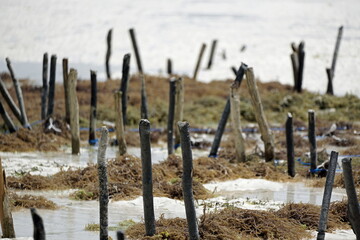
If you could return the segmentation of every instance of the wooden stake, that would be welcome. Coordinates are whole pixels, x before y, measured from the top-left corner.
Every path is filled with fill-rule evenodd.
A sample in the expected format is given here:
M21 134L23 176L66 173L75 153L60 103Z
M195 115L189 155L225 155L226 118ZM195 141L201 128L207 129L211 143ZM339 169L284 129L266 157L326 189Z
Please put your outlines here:
M264 112L262 103L259 92L257 87L255 78L254 73L252 68L248 68L246 71L246 76L248 89L251 97L251 101L253 106L256 119L258 123L262 138L264 142L265 148L265 161L269 162L270 161L274 160L275 155L274 150L275 147L272 133L270 129L266 118Z
M189 234L189 240L196 240L200 239L196 214L194 202L192 181L193 169L193 158L192 154L190 137L189 132L189 124L186 122L179 122L178 127L180 131L181 137L181 144L183 164L182 186L185 208Z
M0 159L0 218L3 236L2 234L2 238L15 238L15 233L11 211L11 206L8 195L7 190L7 188L5 170L2 169L2 165L1 158Z
M31 127L28 121L26 113L25 108L22 91L17 78L15 78L15 75L11 65L10 59L8 58L6 58L7 66L9 70L11 77L13 81L14 86L18 100L19 105L21 114L22 124L25 127L29 129L31 129Z
M72 154L79 154L80 152L80 142L79 121L79 109L77 96L76 92L77 78L77 71L74 69L70 69L70 71L68 77L69 81L68 85L69 89L69 98L71 103L70 108L70 124L71 132L72 150Z
M173 154L174 150L173 137L174 115L175 109L175 102L176 82L176 78L174 77L172 77L169 82L169 109L168 113L167 132L167 139L168 155L169 155Z
M210 69L212 65L215 51L217 43L217 40L216 39L212 41L211 51L210 54L208 63L207 68L208 69Z
M295 168L294 153L294 149L293 130L293 121L292 114L290 113L288 113L285 129L286 129L286 141L287 153L288 171L288 175L292 177L296 176L295 175Z
M240 85L238 83L234 83L230 88L230 103L231 111L230 109L231 117L231 122L232 128L234 135L235 138L236 162L245 162L246 160L244 141L243 136L242 138L242 133L240 121L240 102L239 89Z
M47 104L48 86L48 54L46 53L44 53L43 58L42 78L42 83L43 83L42 87L41 102L41 119L44 120L46 119L46 110Z
M323 199L321 209L319 224L317 239L318 240L324 240L325 238L325 233L327 226L328 213L330 205L331 195L332 192L335 175L336 167L337 165L338 153L334 151L331 152L331 153L329 166L325 185Z
M123 121L122 110L122 105L121 101L122 97L122 92L120 91L118 91L114 93L115 106L116 118L116 123L115 121L116 127L116 135L119 148L119 154L122 155L126 154L127 150L127 148L125 138L125 134Z
M125 54L123 60L122 77L120 90L122 93L122 110L123 122L125 126L127 123L127 89L129 80L130 64L130 59L131 55L128 53L129 54Z
M150 143L150 122L146 119L141 119L139 125L141 151L142 168L143 198L144 212L145 228L146 236L152 236L156 233L155 224L155 220L153 200L153 195L152 172L151 150Z
M30 210L31 212L34 228L33 239L36 240L44 240L46 239L45 230L42 218L41 217L37 212L35 208L31 208Z
M70 101L69 97L68 78L68 60L67 58L63 58L62 64L63 70L63 84L64 88L65 106L65 112L66 114L65 119L66 123L70 124Z
M176 79L175 83L176 87L175 94L175 107L174 122L175 124L180 121L183 121L184 98L184 83L182 78L180 77ZM180 133L178 127L175 126L175 148L179 146L180 144Z
M147 99L146 90L145 80L145 76L142 74L140 74L141 84L141 118L143 119L147 119L148 117Z
M316 136L315 121L315 114L314 110L309 110L308 113L308 136L310 147L310 158L311 162L310 171L311 172L317 168L317 151Z
M112 38L112 30L111 28L108 32L107 37L107 45L106 60L106 64L105 62L106 69L107 79L110 80L111 80L111 76L109 63L111 55L112 43L111 44Z
M56 55L52 55L51 57L50 68L50 77L49 86L48 105L47 118L51 117L54 111L55 92L55 88L56 72L56 62L57 58Z
M10 108L15 116L22 125L22 119L21 114L18 108L13 100L4 83L0 78L0 90L2 95Z
M298 50L298 61L299 65L298 70L298 75L297 79L298 83L297 90L299 93L302 92L303 74L304 67L305 51L304 52L305 42L302 41L299 45Z
M328 78L328 83L327 94L334 95L333 90L333 84L332 82L335 74L335 70L338 53L342 36L343 32L343 26L340 26L338 30L338 34L334 51L333 55L332 64L330 69L327 68L326 70Z
M138 70L140 74L143 74L143 69L140 56L139 50L137 44L135 33L135 31L132 27L130 30L129 28L129 31L133 47L136 59Z
M173 73L172 70L172 61L169 57L169 59L167 59L167 73L170 77Z
M2 117L10 133L16 132L16 127L13 122L11 118L6 111L1 101L0 102L0 114Z
M298 81L299 64L299 60L296 52L294 52L290 55L291 59L292 67L293 71L294 85L294 91L297 91Z
M106 151L108 143L108 129L105 127L101 127L101 137L100 139L97 160L98 165L99 187L99 204L100 226L100 240L108 240L108 204L109 200L108 183L107 171L106 162ZM71 69L70 72L71 75Z
M343 171L345 186L348 198L348 215L352 228L358 239L360 238L360 208L359 203L357 198L357 194L354 182L353 173L351 163L352 159L347 158L343 158L342 161Z
M89 137L89 144L91 145L95 145L96 143L96 138L95 134L96 128L96 120L97 100L97 79L96 72L91 70L90 72L91 78L91 99L90 114L90 118Z
M204 42L201 47L200 51L196 65L193 76L194 81L195 80L197 80L198 71L199 71L201 63L201 61L203 57L204 52L206 48L206 44Z

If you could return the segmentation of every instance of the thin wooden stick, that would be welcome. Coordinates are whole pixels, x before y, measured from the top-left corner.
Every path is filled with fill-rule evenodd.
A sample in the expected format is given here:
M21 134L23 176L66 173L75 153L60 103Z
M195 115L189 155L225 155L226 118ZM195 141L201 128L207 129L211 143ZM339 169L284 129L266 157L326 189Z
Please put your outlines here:
M123 121L122 110L122 105L121 101L122 97L122 92L120 91L118 91L114 93L115 106L116 118L115 125L116 123L116 135L119 148L119 154L122 155L126 154L127 150L127 147L125 139L125 133Z
M89 137L89 144L91 145L95 145L96 143L96 138L95 134L96 128L96 122L97 102L97 79L96 72L91 70L90 72L91 78L91 97L90 114L90 118Z
M308 113L308 137L310 145L310 168L310 172L311 172L317 168L317 151L316 134L316 130L315 125L316 121L315 118L315 114L314 110L309 110Z
M46 119L46 110L47 104L48 86L48 54L46 53L45 52L43 56L42 83L43 83L42 87L41 102L41 119L44 120Z
M265 161L270 161L274 160L275 154L275 149L274 151L275 146L273 136L264 113L263 107L259 92L257 87L255 78L254 73L252 68L248 68L246 71L246 76L248 89L251 97L251 101L254 108L254 111L256 119L258 123L262 138L264 142L265 148Z
M16 105L10 94L7 89L3 81L0 78L0 91L5 100L15 116L22 125L22 119L20 111Z
M174 120L175 105L176 79L175 77L172 77L169 82L169 109L168 113L167 132L167 139L168 155L169 155L173 154L174 150L173 132Z
M211 50L208 63L207 68L207 69L211 69L211 68L213 61L214 56L217 43L217 41L215 38L212 42Z
M201 47L200 51L196 65L193 76L193 79L196 80L197 78L198 72L200 68L202 58L206 48L206 44L204 42Z
M127 89L129 80L130 64L130 60L131 56L128 52L128 54L125 54L123 59L122 76L120 91L122 92L122 110L123 122L125 126L127 123L127 99L128 95L127 94Z
M132 27L130 30L129 28L129 31L133 47L137 64L138 70L140 74L143 74L143 69L140 56L139 50L137 44L136 38L135 31Z
M16 132L16 127L11 118L6 111L1 101L0 102L0 114L2 117L10 133Z
M62 64L63 72L63 84L64 88L65 106L65 111L66 117L65 115L65 120L69 125L70 123L70 101L69 97L68 78L68 60L67 58L63 58Z
M76 92L77 78L77 71L74 69L70 69L69 76L68 74L69 82L69 96L71 104L70 111L70 122L71 134L72 150L72 154L79 154L80 152L80 141L79 120L79 109L77 96Z
M106 59L105 63L106 69L107 79L110 80L111 78L110 68L109 63L111 55L112 43L111 44L112 38L112 30L111 28L108 32L107 37L107 46Z
M294 149L293 130L293 118L291 113L288 113L285 129L286 129L286 141L287 153L288 171L288 175L292 177L296 176L295 175L295 168L294 153Z
M140 74L141 84L141 118L143 119L147 119L148 117L147 97L146 90L145 80L145 76L142 74Z
M101 127L101 137L100 139L97 160L98 165L99 187L99 204L100 226L100 240L108 240L108 204L109 200L108 183L107 171L106 162L106 151L108 143L108 129L105 127Z
M175 107L174 122L175 124L180 121L183 121L183 117L184 101L184 83L182 78L180 77L176 79L176 84L175 82L176 87L175 98ZM180 144L180 133L178 127L175 127L174 132L175 130L175 148L179 146Z
M173 73L172 68L172 61L169 57L169 59L167 59L167 73L170 77Z
M52 115L54 111L55 92L56 70L56 62L57 58L56 55L52 55L51 57L50 66L50 75L49 88L48 103L47 118L52 116Z

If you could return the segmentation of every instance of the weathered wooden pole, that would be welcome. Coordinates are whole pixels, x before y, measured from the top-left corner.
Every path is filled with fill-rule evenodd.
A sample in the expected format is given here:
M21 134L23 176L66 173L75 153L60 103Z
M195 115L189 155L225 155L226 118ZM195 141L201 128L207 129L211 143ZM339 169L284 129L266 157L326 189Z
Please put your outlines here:
M147 97L146 93L145 76L142 74L140 74L141 82L141 118L143 119L147 119L148 117Z
M125 53L123 60L122 73L122 77L120 90L122 93L122 110L123 122L125 126L127 123L127 89L129 80L130 64L130 57L131 57L130 53L126 54Z
M288 113L287 118L286 125L285 123L286 135L286 140L287 154L288 174L289 176L294 177L296 173L295 170L294 150L293 128L293 118L291 113Z
M0 102L0 114L2 117L10 133L16 132L16 127L11 118L6 111L1 101Z
M96 122L97 102L97 77L96 72L91 70L90 72L91 78L91 97L90 116L89 136L89 141L88 141L90 145L95 145L97 141L96 140L95 132L96 130Z
M68 79L68 60L67 58L63 58L62 62L63 74L63 83L64 89L65 107L65 111L66 117L65 115L65 120L69 125L70 123L70 104L68 82L69 82Z
M217 43L217 40L215 39L212 41L211 50L208 63L207 68L208 69L210 69L212 65L214 56L215 55L215 51Z
M333 95L333 85L332 83L335 73L336 62L340 45L341 40L343 32L343 26L340 26L338 30L338 33L335 47L332 60L332 64L330 70L328 67L326 70L328 79L328 83L327 94Z
M26 113L25 108L22 91L17 78L15 78L15 75L11 65L10 59L8 58L6 58L7 66L9 70L14 86L15 90L18 100L21 116L22 121L21 121L23 126L29 129L31 129L31 127L28 121Z
M168 155L169 155L173 154L174 150L174 141L173 136L174 136L173 132L174 122L175 102L176 86L176 79L175 77L171 77L169 81L169 108L168 112L167 131L167 139Z
M107 171L106 160L106 151L108 143L108 129L105 127L101 127L101 135L99 143L98 153L97 160L98 166L99 188L99 205L100 227L100 240L108 240L108 204L109 200L108 183Z
M239 88L240 86L238 82L234 82L234 83L230 88L230 105L231 121L232 129L234 134L235 140L235 150L236 162L245 162L246 160L244 141L243 136L242 138L242 133L240 121L240 103Z
M137 64L138 70L140 74L143 74L143 69L140 56L139 50L137 44L135 33L135 31L132 27L130 30L129 28L129 31L133 47Z
M233 66L232 65L231 69L235 76L237 75L237 69Z
M50 75L49 88L48 103L47 118L52 116L52 115L54 111L55 90L56 71L56 63L57 57L56 55L52 55L51 57L50 68Z
M70 69L70 71L68 76L69 84L68 82L69 92L69 97L71 105L70 106L70 122L71 134L72 150L72 154L79 154L80 152L80 141L79 120L79 109L77 96L76 92L77 78L77 71L74 69Z
M172 61L169 57L169 59L167 59L167 73L170 77L173 73L172 68Z
M325 238L325 233L327 226L328 213L330 205L331 195L332 192L335 175L337 163L338 156L338 152L332 151L331 153L329 166L325 185L323 199L321 209L319 224L317 238L317 240L324 240Z
M355 186L354 181L351 162L353 160L350 158L345 158L341 160L343 161L342 162L343 171L345 186L348 198L348 216L353 230L356 235L357 239L357 240L360 239L360 208L359 203L357 198L357 194Z
M183 162L182 188L183 194L187 220L189 235L189 240L196 240L200 239L196 214L194 202L192 181L193 171L193 158L192 154L190 137L189 132L189 124L186 122L178 122L178 127L180 131L181 139L181 146Z
M121 101L122 97L122 92L120 91L118 91L114 93L115 106L116 118L115 124L116 128L116 135L119 148L119 154L122 155L126 154L127 150L127 147L125 139L125 134L123 121L122 110L122 105Z
M112 42L112 30L111 28L108 32L107 37L107 48L105 64L106 69L107 79L110 80L111 78L110 68L109 63L111 55L112 45L111 40Z
M264 142L265 148L265 161L269 162L270 161L274 160L275 154L275 149L274 151L275 146L273 136L264 113L263 107L259 92L257 87L255 78L254 73L252 68L248 68L246 71L246 76L248 89L251 97L251 101L254 109L255 117L258 123L263 142Z
M44 225L43 221L41 217L37 212L35 208L32 208L30 209L33 222L34 228L33 239L36 240L45 240L46 238Z
M175 98L175 105L174 122L175 124L180 121L183 121L184 98L184 83L182 78L180 77L178 78L177 78L175 83L176 87ZM180 144L180 133L178 127L175 126L175 148L177 148Z
M217 128L210 152L209 157L217 157L218 148L219 148L222 136L224 132L225 128L230 112L230 102L229 98L228 98L225 106L220 120ZM237 73L235 80L235 82L238 82L240 87L242 81L246 70L247 69L247 65L243 63L242 63Z
M193 79L196 80L197 78L198 72L200 68L201 63L203 56L204 53L206 48L206 44L204 42L201 47L200 51L196 65L193 76Z
M156 233L155 224L155 220L153 200L153 195L152 172L152 162L151 158L150 135L150 122L146 119L142 119L139 124L140 142L141 150L142 170L143 198L144 212L145 228L146 236L152 236Z
M292 42L291 46L293 50L293 52L290 56L292 65L293 72L294 84L293 90L296 91L297 91L298 84L298 80L299 64L299 60L297 50L298 50L294 42L293 44Z
M10 94L7 89L3 81L0 78L0 91L3 97L12 111L15 116L22 125L22 119L20 111L16 105Z
M304 67L305 53L304 49L305 45L305 43L306 42L302 41L301 42L299 45L297 55L298 53L298 64L299 62L298 69L298 75L297 79L298 83L297 88L297 92L302 92L303 74Z
M315 114L314 110L309 110L308 113L308 136L310 147L310 172L313 176L313 172L311 172L317 168L317 146L316 139Z
M12 215L11 212L11 205L7 191L7 187L6 180L5 170L2 169L2 165L1 158L0 159L0 218L2 230L2 238L15 238L15 233Z
M41 119L44 120L46 119L46 113L48 89L48 54L46 53L44 53L43 58L42 76L42 80L43 86L42 84L41 102Z

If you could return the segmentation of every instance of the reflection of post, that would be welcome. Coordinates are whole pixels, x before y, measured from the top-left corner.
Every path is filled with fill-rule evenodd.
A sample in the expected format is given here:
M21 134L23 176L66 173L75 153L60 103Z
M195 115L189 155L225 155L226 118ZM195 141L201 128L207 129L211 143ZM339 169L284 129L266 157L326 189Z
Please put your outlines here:
M261 137L264 143L265 147L265 161L271 161L273 160L275 156L274 149L275 147L272 133L270 129L266 118L264 112L262 103L259 92L257 87L255 78L254 73L252 68L248 68L246 71L246 76L248 89L251 97L251 101L253 106L256 119L258 123L261 134Z
M3 236L1 237L6 238L15 238L15 233L11 211L11 206L8 195L7 190L7 186L6 181L5 170L2 169L1 157L0 160L0 217Z
M345 158L343 160L342 158L343 171L345 186L348 198L348 214L351 225L353 230L357 237L357 239L360 239L360 208L358 200L352 172L351 159Z
M71 103L70 110L70 124L71 132L72 150L72 154L79 154L80 152L80 142L79 121L79 109L77 96L76 92L77 76L77 71L74 69L70 69L69 76L68 74L69 82L69 98Z
M338 156L338 152L332 151L331 153L329 166L327 175L326 180L323 198L321 209L319 224L318 231L317 240L324 240L325 238L325 232L327 227L328 213L330 205L331 195L333 187Z

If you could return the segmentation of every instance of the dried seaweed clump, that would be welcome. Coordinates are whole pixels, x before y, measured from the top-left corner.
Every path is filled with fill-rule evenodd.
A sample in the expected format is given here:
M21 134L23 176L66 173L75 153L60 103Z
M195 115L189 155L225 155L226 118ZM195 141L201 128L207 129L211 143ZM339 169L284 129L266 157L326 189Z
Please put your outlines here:
M58 207L53 201L49 200L42 196L35 196L27 194L23 195L19 195L14 193L10 195L10 201L15 209L15 210L21 208L30 208L45 209L49 209L53 210L58 208Z
M306 226L306 230L315 230L318 228L320 212L320 207L312 204L304 203L287 203L283 208L279 209L276 213L277 216L281 217L295 220L299 224ZM329 212L328 218L327 227L330 231L337 229L346 227L339 216L334 214L333 212Z

